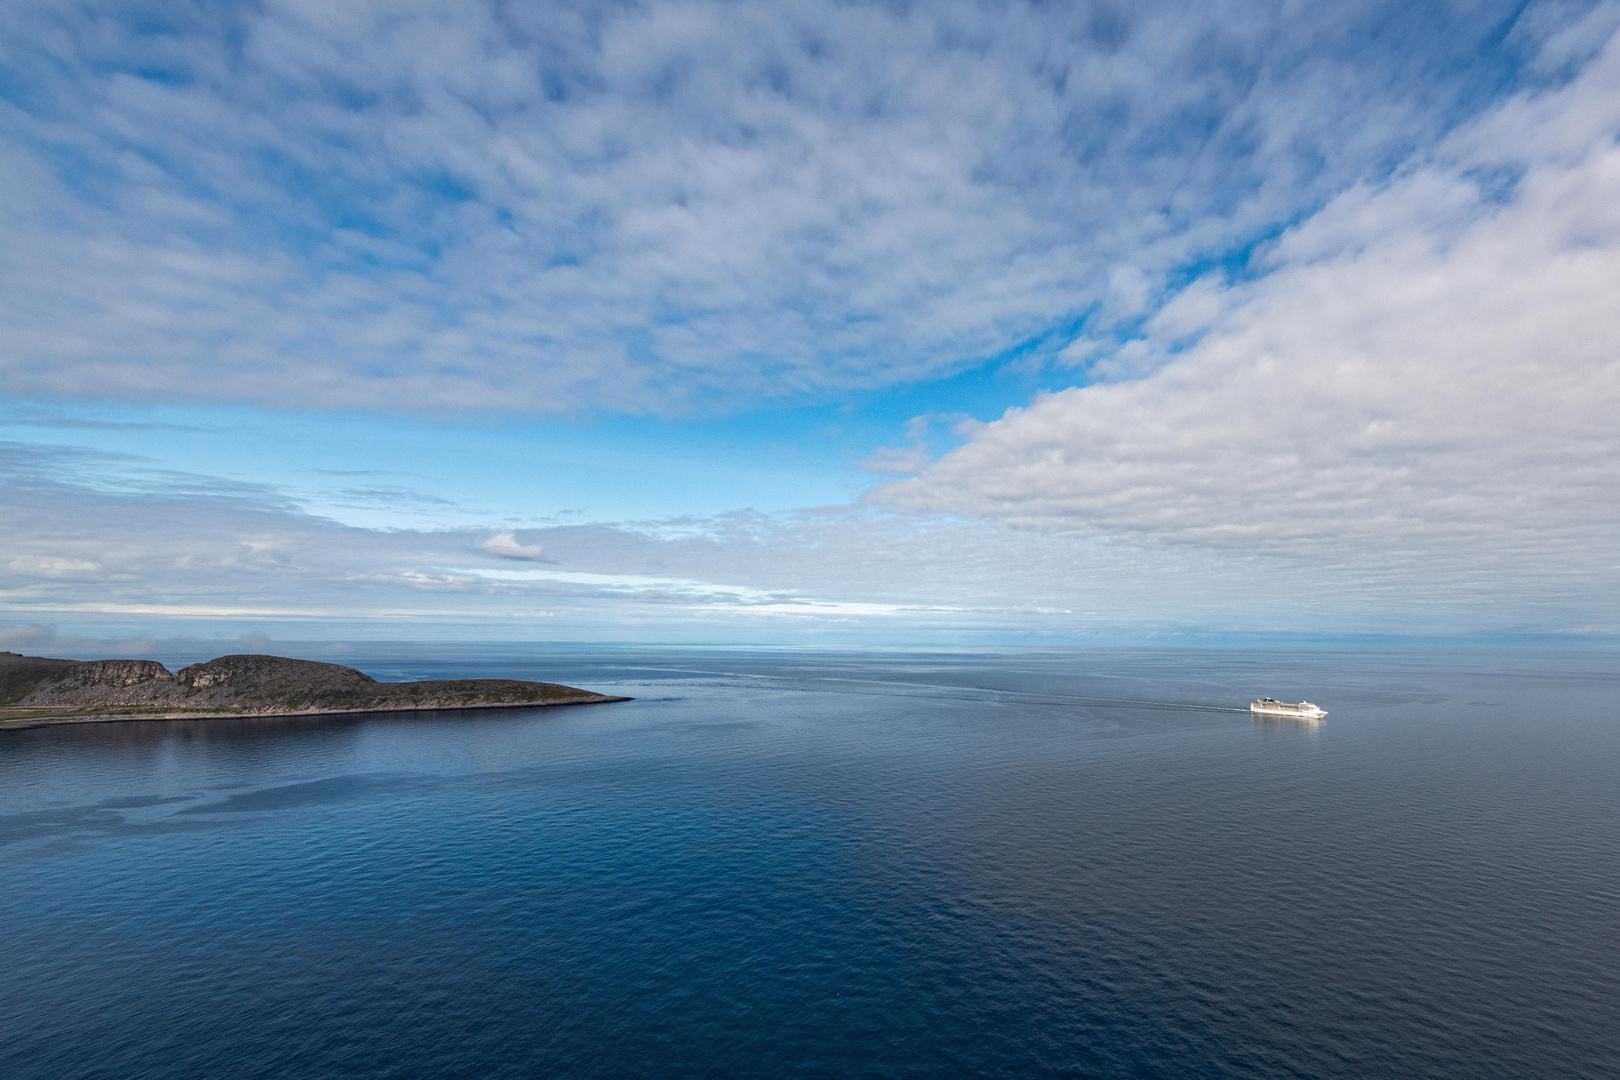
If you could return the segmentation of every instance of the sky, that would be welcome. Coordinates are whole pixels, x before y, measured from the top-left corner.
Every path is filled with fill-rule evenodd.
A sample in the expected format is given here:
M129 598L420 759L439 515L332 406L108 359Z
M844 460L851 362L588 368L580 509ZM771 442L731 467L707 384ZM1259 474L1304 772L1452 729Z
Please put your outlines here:
M16 0L0 10L0 649L75 655L171 640L525 640L964 645L1378 636L1613 641L1620 624L1620 3L1043 3L679 2L611 3Z

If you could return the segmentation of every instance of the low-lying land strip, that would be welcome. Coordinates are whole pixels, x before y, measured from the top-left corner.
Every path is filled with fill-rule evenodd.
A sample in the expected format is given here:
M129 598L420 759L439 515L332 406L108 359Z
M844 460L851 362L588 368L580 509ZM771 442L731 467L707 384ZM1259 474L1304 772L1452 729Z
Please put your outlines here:
M557 684L503 679L471 679L381 683L357 670L340 665L264 655L230 655L171 672L155 661L127 660L73 661L0 652L0 729L46 724L122 720L301 715L306 714L505 708L609 702L629 700Z

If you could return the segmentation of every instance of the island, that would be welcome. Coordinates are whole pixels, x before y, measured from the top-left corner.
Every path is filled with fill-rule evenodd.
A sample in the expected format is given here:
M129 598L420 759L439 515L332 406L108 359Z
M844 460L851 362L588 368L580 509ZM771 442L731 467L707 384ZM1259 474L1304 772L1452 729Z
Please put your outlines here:
M121 720L291 716L317 714L492 709L630 701L559 684L503 679L479 679L379 682L358 670L335 664L265 655L229 655L172 672L156 661L124 660L73 661L0 652L0 728Z

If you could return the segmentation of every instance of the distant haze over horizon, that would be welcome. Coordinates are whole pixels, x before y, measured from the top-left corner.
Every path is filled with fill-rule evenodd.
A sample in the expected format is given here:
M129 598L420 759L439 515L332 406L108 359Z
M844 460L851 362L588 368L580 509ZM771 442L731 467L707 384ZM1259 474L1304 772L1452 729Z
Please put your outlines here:
M1620 3L1087 4L643 3L174 4L19 0L0 19L0 649L41 653L189 641L500 640L978 644L1211 640L1248 635L1612 641L1620 623Z

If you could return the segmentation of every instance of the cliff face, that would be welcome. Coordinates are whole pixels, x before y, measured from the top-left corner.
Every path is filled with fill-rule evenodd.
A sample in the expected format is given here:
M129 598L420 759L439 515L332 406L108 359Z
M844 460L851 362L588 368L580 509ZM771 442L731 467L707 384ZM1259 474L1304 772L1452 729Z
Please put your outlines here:
M312 713L507 707L627 700L556 684L511 680L465 680L380 683L361 672L340 665L262 655L231 655L171 672L157 662L129 660L74 661L0 653L0 726L60 720L223 715L285 715Z

